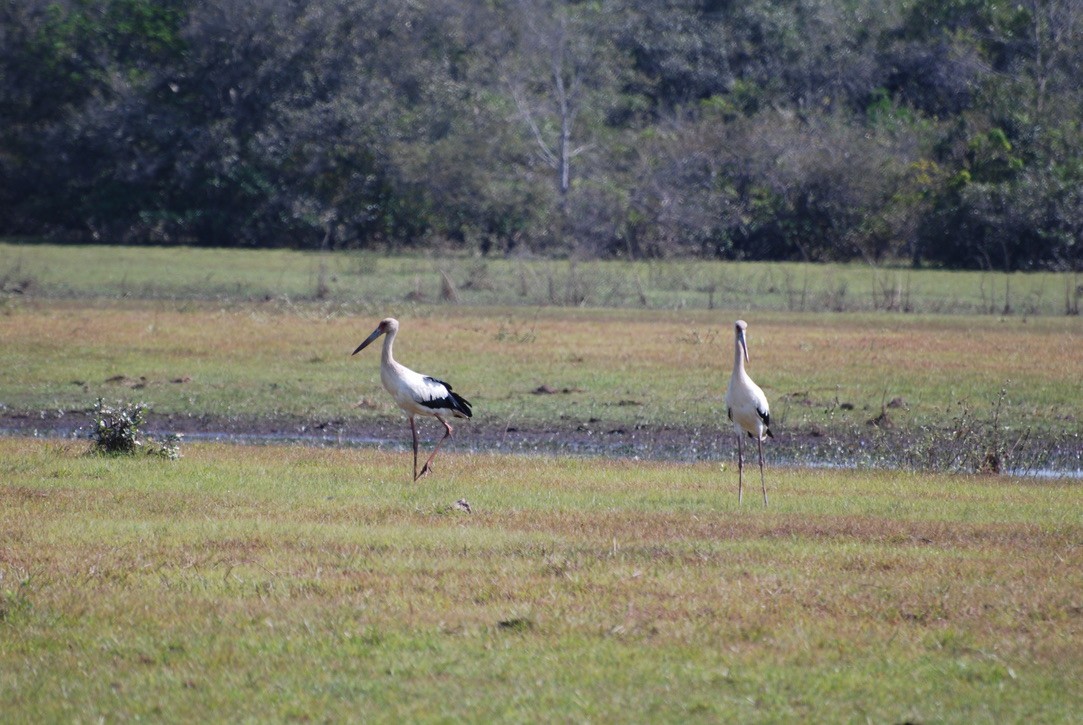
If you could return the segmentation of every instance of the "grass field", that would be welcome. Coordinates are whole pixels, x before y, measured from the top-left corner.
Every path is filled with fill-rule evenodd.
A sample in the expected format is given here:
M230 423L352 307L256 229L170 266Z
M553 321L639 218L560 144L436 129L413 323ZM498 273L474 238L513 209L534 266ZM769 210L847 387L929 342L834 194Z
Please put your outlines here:
M974 722L1078 722L1083 706L1083 490L1077 478L958 475L990 449L1006 456L1055 444L1068 471L1083 459L1083 320L1063 313L1073 293L1067 276L897 273L907 280L911 312L874 310L874 273L862 268L393 259L343 254L0 245L0 420L54 423L87 411L97 398L146 402L158 414L229 421L298 421L345 430L386 422L400 446L227 445L185 441L181 459L90 457L87 441L0 436L0 720L7 722L209 721ZM379 385L379 351L348 354L389 313L403 322L395 354L406 364L450 381L474 403L476 419L458 426L433 475L409 484L406 424ZM761 506L755 475L743 507L737 507L733 441L721 413L736 316L749 320L750 371L770 397L777 438L768 445L769 510ZM684 462L591 456L503 455L485 447L496 435L531 425L560 436L669 431L688 448ZM843 469L780 465L781 454L793 439L820 441L813 462L831 464L841 443L866 451L899 444L901 468ZM973 314L1002 311L1004 282L1011 284L1013 314ZM459 304L440 299L441 270ZM868 423L889 412L892 426Z
M87 410L98 397L144 401L160 414L238 419L296 418L313 425L335 420L339 426L402 418L379 384L379 350L349 355L383 314L314 305L235 304L225 307L204 303L26 300L12 304L0 318L0 402L6 410L48 416ZM862 314L763 313L750 317L751 372L769 395L780 447L797 435L854 439L906 432L925 455L980 424L987 429L1004 391L995 432L1004 448L1029 433L1030 446L1057 445L1065 458L1082 448L1083 321L1075 317L1015 318ZM528 426L637 430L677 427L708 440L712 456L720 453L719 433L726 429L720 405L732 363L732 321L739 311L608 310L447 307L396 310L403 325L396 351L400 361L450 381L476 405L476 421L460 428L460 440L467 445L473 432ZM868 425L892 401L890 432ZM542 385L558 393L536 395Z
M1083 294L1083 275L1076 273L1031 273L961 272L861 265L687 261L651 261L647 262L486 259L448 255L391 257L365 252L314 253L297 251L18 244L0 242L0 290L28 296L186 300L323 302L373 310L390 305L461 304L491 306L551 306L650 309L727 309L799 312L840 312L883 311L944 314L1078 315Z
M436 475L415 486L403 483L401 453L191 444L181 461L87 457L79 444L0 438L0 708L8 722L409 720L654 722L663 721L1073 722L1083 707L1083 547L1083 492L1077 484L956 476L793 470L772 471L773 508L736 504L733 474L709 465L448 454ZM463 497L474 513L452 508Z

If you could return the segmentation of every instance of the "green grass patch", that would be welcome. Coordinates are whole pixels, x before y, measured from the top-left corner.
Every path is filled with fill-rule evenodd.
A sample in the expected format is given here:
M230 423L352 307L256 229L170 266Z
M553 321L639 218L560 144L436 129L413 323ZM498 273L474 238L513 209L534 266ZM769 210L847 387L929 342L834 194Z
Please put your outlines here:
M1083 288L1083 278L1077 273L1028 273L964 272L857 265L696 261L597 261L484 259L459 256L390 257L368 252L319 253L284 250L210 249L0 243L0 291L26 296L90 298L249 301L257 300L312 301L374 308L402 304L461 304L491 306L546 306L693 309L728 309L800 312L855 312L877 310L905 313L1052 315L1078 314Z
M737 506L735 472L714 466L446 453L437 476L409 485L404 453L361 450L189 444L181 461L89 457L81 444L0 438L0 707L9 723L73 720L451 720L734 721L825 720L922 721L1071 721L1083 706L1077 683L1083 672L1081 488L1065 482L895 473L771 470L772 508ZM472 515L453 508L460 497L471 502Z

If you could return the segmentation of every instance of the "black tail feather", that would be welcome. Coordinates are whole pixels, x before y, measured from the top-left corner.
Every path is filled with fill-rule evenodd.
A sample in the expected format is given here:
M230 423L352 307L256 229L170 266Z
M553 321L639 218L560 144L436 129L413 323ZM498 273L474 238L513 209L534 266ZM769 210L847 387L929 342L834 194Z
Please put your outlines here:
M449 390L450 396L454 404L452 408L468 418L472 417L471 403L460 395Z

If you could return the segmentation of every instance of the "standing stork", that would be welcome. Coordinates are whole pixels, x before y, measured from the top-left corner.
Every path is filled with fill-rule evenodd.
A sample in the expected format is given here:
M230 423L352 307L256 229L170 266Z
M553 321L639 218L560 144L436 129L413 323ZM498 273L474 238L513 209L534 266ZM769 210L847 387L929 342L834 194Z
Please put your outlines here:
M409 419L413 439L414 481L429 472L434 459L443 441L452 435L452 428L444 417L470 418L472 414L470 402L451 390L452 386L438 379L418 373L398 363L393 357L393 344L399 328L399 322L393 318L385 318L377 327L351 354L357 354L381 335L386 334L381 357L381 380L384 387ZM415 419L416 415L433 416L443 424L446 431L419 473L417 468L418 450L418 434Z
M750 378L745 369L745 363L749 359L745 332L748 324L741 319L735 322L735 341L734 364L725 399L727 410L727 416L734 426L738 441L739 493L739 505L743 496L743 441L744 433L757 440L762 487L765 507L768 501L764 476L763 449L762 444L765 437L774 437L769 427L770 417L768 401L761 388Z

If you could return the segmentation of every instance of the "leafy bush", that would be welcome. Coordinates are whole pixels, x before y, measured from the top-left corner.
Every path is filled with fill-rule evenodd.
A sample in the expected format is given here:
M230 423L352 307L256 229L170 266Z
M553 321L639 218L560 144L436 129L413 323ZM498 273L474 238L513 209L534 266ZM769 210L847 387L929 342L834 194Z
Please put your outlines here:
M98 398L94 406L94 426L91 436L91 453L103 455L134 455L140 448L148 454L172 460L180 458L180 435L169 433L160 442L146 435L141 430L146 421L146 413L149 407L144 403L127 403L119 402L115 407L105 403L102 398Z

